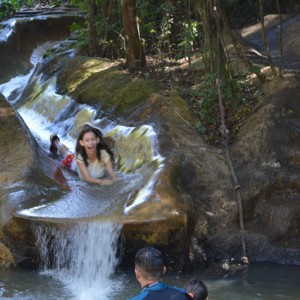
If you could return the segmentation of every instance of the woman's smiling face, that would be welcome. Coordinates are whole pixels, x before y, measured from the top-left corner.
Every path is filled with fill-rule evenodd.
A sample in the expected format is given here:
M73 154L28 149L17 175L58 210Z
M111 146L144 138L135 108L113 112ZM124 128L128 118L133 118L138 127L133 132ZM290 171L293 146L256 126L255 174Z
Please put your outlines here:
M87 155L96 153L96 147L99 142L99 138L92 132L88 132L84 134L82 140L79 141L81 146L85 148Z

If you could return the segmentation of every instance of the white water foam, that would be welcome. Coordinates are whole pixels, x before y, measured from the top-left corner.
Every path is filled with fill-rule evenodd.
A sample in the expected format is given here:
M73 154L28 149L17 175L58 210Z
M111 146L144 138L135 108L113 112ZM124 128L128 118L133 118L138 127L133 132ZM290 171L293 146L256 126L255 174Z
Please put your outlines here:
M24 75L20 75L13 78L10 81L0 85L0 92L8 99L13 92L15 92L15 97L12 102L12 104L16 103L18 101L20 96L21 96L24 89L28 83L34 71L34 67L41 61L42 61L42 56L45 51L49 48L58 43L57 41L55 42L47 42L36 48L33 52L30 58L30 62L33 66L28 73Z
M68 135L63 131L63 127L64 128L62 123L57 124L53 124L44 117L31 109L26 109L22 107L19 111L20 115L26 124L29 128L32 134L41 146L45 149L49 148L50 143L49 138L52 133L55 133L59 135L60 139L71 151L75 151L75 140Z
M3 21L1 22L3 27L0 32L0 42L7 41L9 37L10 37L13 32L15 28L14 28L16 24L16 20L14 19L8 19L10 20Z
M74 299L83 300L105 300L110 299L113 294L122 288L122 284L112 277L118 262L117 255L117 243L119 234L121 229L121 225L107 222L102 223L96 222L84 222L79 224L46 226L40 225L35 227L42 264L44 269L43 274L50 275L61 282L73 295Z

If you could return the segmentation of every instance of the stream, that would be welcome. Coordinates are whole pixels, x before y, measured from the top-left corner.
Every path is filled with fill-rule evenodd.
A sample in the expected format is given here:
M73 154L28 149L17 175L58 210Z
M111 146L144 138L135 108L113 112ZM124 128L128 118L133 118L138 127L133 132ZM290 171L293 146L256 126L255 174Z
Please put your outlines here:
M167 283L181 287L191 278L198 277L205 281L208 287L209 293L209 299L220 300L272 300L277 299L294 300L298 300L300 296L300 288L299 284L300 272L300 267L292 266L285 266L263 263L255 263L250 265L247 269L240 273L224 275L218 275L212 270L207 270L200 273L186 274L167 274L164 279ZM72 284L65 284L65 282L60 280L59 276L54 274L49 271L34 272L30 271L2 269L0 268L1 279L0 280L0 299L29 300L38 300L51 299L64 300L71 299L75 300L80 299L114 299L125 300L139 292L140 288L134 277L133 272L126 272L117 271L111 278L111 285L105 288L107 295L103 295L104 290L102 290L103 284L96 285L92 287L85 288L74 279L73 284L74 290L70 290Z
M0 299L83 299L96 300L117 299L124 300L137 293L140 289L132 271L118 270L118 237L122 227L121 222L122 218L126 219L126 213L130 208L143 202L151 192L155 174L162 168L163 159L156 150L156 135L152 128L147 125L138 129L147 134L152 146L153 159L156 163L154 172L149 175L146 171L142 174L126 173L118 173L122 180L117 185L119 193L112 197L115 186L104 188L84 184L71 174L65 174L71 185L71 192L62 192L57 200L57 193L54 194L55 199L47 196L37 205L28 203L17 212L20 217L40 219L50 221L45 227L42 222L34 227L41 258L41 271L16 270L0 268ZM249 267L232 274L220 274L211 268L200 273L182 274L166 274L165 281L170 284L182 287L189 278L199 277L207 283L209 291L209 299L253 299L286 299L291 300L300 298L300 267L260 263L250 264ZM75 130L71 126L76 117L64 119L65 111L54 117L54 124L36 112L42 108L47 111L46 101L22 106L18 111L43 151L48 152L49 137L52 132L57 132L65 144L73 151L75 139L65 131ZM0 90L14 106L17 102L19 97L33 73L33 69L29 74L16 77L0 86ZM129 128L94 118L96 114L90 106L80 105L76 111L85 111L92 121L98 123L106 134L117 128L118 134L128 135L137 128ZM46 91L53 101L66 101L66 107L72 107L72 99L55 94L54 83L49 85ZM33 51L31 62L35 66L39 61L44 51L54 43L47 43ZM140 190L134 201L127 207L126 204L132 190ZM62 225L60 220L69 220ZM109 218L105 217L109 211Z

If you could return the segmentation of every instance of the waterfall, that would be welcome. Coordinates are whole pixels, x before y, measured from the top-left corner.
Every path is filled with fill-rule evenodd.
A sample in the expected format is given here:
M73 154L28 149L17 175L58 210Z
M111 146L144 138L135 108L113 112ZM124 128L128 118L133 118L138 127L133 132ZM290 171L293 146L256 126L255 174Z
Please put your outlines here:
M150 125L143 125L136 127L127 127L110 120L105 116L101 119L96 119L100 112L93 106L85 104L79 104L70 97L56 93L56 77L47 79L33 69L28 74L15 77L8 82L0 86L0 90L13 105L18 106L18 111L34 137L38 143L37 151L46 156L49 152L49 137L51 133L57 133L64 144L74 151L75 139L83 123L90 122L100 127L104 135L114 140L114 150L120 181L111 186L102 186L90 185L75 179L71 176L67 177L71 187L70 191L61 194L57 200L57 193L51 199L51 189L37 206L25 205L18 210L17 215L33 219L33 229L36 234L36 241L40 254L42 273L53 278L65 288L71 299L88 300L100 300L113 299L123 287L121 280L113 276L118 262L117 248L118 240L122 225L109 222L99 222L100 218L119 220L125 219L130 220L130 210L146 201L151 195L159 173L164 166L163 162L164 158L158 153L158 146L156 132ZM31 60L31 64L35 65L42 60L41 55L46 44L34 50ZM39 160L39 166L49 178L53 177L52 171L47 174L48 160ZM27 84L32 92L27 94ZM26 102L22 96L26 94ZM34 220L39 220L37 225Z
M40 252L41 262L44 274L49 275L58 280L71 292L75 299L104 300L111 299L112 293L120 289L121 285L116 279L111 279L118 262L117 253L119 232L120 234L121 225L109 222L94 222L83 222L76 224L55 224L51 226L47 225L35 225L34 230L37 236L37 241Z

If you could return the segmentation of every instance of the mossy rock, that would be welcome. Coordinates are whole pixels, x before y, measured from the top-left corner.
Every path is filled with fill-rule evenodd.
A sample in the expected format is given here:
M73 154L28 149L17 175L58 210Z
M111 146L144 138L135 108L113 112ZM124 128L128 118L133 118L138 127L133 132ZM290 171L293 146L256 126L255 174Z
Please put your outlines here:
M114 104L119 103L116 107L116 113L121 113L141 103L145 102L150 96L157 89L154 82L140 78L135 78L118 93L115 96L112 102Z
M175 108L175 111L178 115L180 117L187 122L193 124L195 120L194 119L192 116L190 108L189 108L187 103L183 98L176 94L170 96L170 99Z
M109 68L117 64L111 61L97 58L91 58L83 56L76 56L78 57L71 58L67 61L63 69L59 73L57 77L57 88L60 93L66 94L70 93L81 94L77 91L81 91L81 88L84 88L84 83L90 79L91 81L94 82L91 78L93 78L93 75L98 74Z
M186 219L184 215L180 215L178 216L174 216L164 220L159 220L148 222L133 222L125 224L123 230L123 234L126 238L127 242L138 241L142 241L149 245L155 245L159 247L167 247L171 245L175 246L178 243L182 241L186 233Z
M76 116L76 118L74 120L74 124L73 128L69 131L69 135L75 139L77 139L82 126L87 122L91 123L94 121L92 121L96 113L87 107L83 107L78 113Z
M113 100L116 94L123 90L131 81L130 75L125 72L120 70L116 67L112 67L97 73L93 74L88 78L84 81L82 81L70 95L79 103L100 104L107 108L112 107L116 105Z
M13 256L10 251L4 244L0 242L0 266L9 267L15 266L15 262Z
M118 127L107 133L115 142L115 148L114 148L116 159L116 163L120 171L126 173L133 172L137 169L146 164L153 161L154 155L151 143L151 132L148 126L141 126L133 130L129 133L125 132L124 134Z
M88 103L94 105L100 105L103 110L116 113L121 113L143 102L150 97L151 93L156 90L155 84L151 81L140 78L131 79L130 75L124 71L120 71L117 67L113 67L99 73L91 75L88 79L78 86L71 94L78 103Z
M111 61L96 58L80 57L71 58L57 77L57 88L58 92L68 94L74 98L77 102L100 106L104 110L108 112L121 113L148 99L153 92L157 90L156 84L152 81L136 77L132 79L132 75L124 70L121 70L118 64Z

